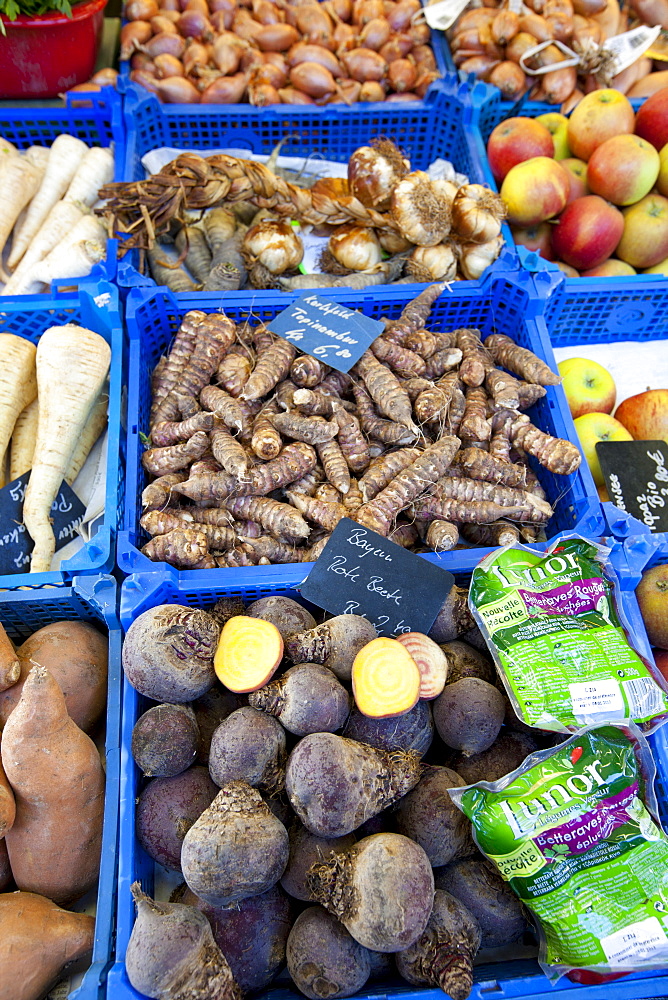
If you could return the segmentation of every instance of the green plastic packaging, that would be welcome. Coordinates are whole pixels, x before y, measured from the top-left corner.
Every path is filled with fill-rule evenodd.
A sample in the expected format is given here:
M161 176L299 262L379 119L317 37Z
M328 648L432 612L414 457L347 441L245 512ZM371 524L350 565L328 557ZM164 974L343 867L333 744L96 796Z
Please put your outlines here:
M468 603L487 642L516 714L529 726L557 732L572 732L587 724L632 719L648 734L668 720L668 688L661 674L632 647L618 609L618 581L608 558L608 548L574 535L557 539L546 552L519 545L502 547L489 555L473 570Z
M653 788L655 769L648 744L638 728L630 723L586 727L559 746L532 754L518 769L494 783L484 782L449 790L450 797L471 821L475 841L531 913L536 923L540 941L539 963L552 981L576 969L608 975L668 966L668 841L659 823Z

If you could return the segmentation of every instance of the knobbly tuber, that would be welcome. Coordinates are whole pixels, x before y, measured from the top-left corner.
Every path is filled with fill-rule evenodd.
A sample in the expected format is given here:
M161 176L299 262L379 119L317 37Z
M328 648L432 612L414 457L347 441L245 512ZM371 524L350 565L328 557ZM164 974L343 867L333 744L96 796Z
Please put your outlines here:
M433 867L447 864L468 842L470 824L453 803L446 789L453 787L462 787L465 783L459 775L447 767L430 767L413 790L403 797L396 808L396 821L398 831L421 845Z
M189 706L162 704L151 708L140 717L133 728L131 750L133 758L146 777L170 777L181 773L193 763L197 754L200 736L194 712Z
M310 1000L334 1000L341 997L349 997L363 987L370 975L369 952L353 938L341 923L320 906L314 906L305 910L299 915L290 932L287 944L287 962L288 970L297 988Z
M434 895L434 905L425 929L417 941L396 956L397 968L404 979L415 985L429 985L438 987L453 1000L467 1000L473 984L473 961L481 943L481 931L476 919L466 906L447 891L437 889Z
M352 936L365 947L380 952L401 952L420 937L427 923L432 907L434 895L433 873L426 854L420 846L402 835L391 833L380 833L363 839L344 852L337 853L329 860L313 866L310 873L311 891L321 905L340 920Z
M160 864L173 871L181 871L181 849L184 837L194 822L211 803L218 791L206 768L197 766L173 777L152 779L140 793L137 801L135 826L137 839L148 855Z
M209 753L209 771L216 784L221 787L232 781L243 781L250 785L274 793L284 786L286 751L285 733L280 723L270 716L249 706L243 706L230 714L217 728L212 737Z
M397 800L418 782L420 773L419 755L411 751L381 751L329 733L319 733L304 737L289 755L286 771L286 790L291 806L307 830L320 837L340 837L355 830L359 825Z
M196 907L208 918L216 943L225 956L240 990L245 993L262 989L269 985L285 961L286 944L292 921L292 903L278 885L259 895L240 900L229 908L215 907L200 899L185 884L173 894L172 901Z
M338 615L315 628L290 636L286 641L286 653L294 663L319 663L331 670L343 681L351 679L353 662L358 652L377 635L375 628L367 619L357 615Z
M495 682L496 674L494 665L487 654L486 644L484 654L467 643L459 640L454 640L440 645L448 660L448 668L447 685L453 684L466 677L476 677L491 684Z
M148 610L137 617L126 633L122 653L123 668L128 681L137 691L158 702L181 703L190 701L199 697L212 687L215 680L214 657L221 629L215 619L202 610L169 603Z
M395 639L381 637L373 640L361 649L355 658L352 669L352 684L355 703L362 713L373 718L389 718L399 716L413 708L419 697L421 675L417 665L405 647Z
M247 897L261 894L276 884L286 867L289 855L289 843L286 829L265 804L259 792L244 782L233 780L223 787L213 801L186 833L181 852L181 864L184 878L189 888L205 901L218 906L225 906Z
M180 998L192 1000L241 1000L241 994L226 959L214 939L207 917L193 906L155 901L141 891L140 885L136 882L130 887L137 906L137 916L125 955L125 965L129 981L135 990L154 1000L176 1000Z
M476 677L466 677L454 683L447 685L442 693L433 703L433 717L437 732L445 744L467 756L483 752L490 747L499 733L505 714L505 704L503 696L497 688Z
M508 730L504 727L495 741L487 750L468 756L459 753L450 759L450 766L459 774L466 784L472 784L481 781L495 781L519 767L528 755L538 749L538 744L530 735Z
M313 835L298 822L294 822L289 831L290 851L288 864L280 880L284 890L297 899L309 902L314 901L308 886L308 873L312 865L329 858L332 852L343 851L355 843L356 838L352 833L336 838L324 838Z
M291 635L312 629L316 626L316 621L307 609L290 598L281 596L270 596L258 599L249 605L245 612L248 616L265 620L275 625L280 633L284 641Z
M283 656L283 641L279 630L269 621L244 615L239 615L228 620L223 627L215 654L214 663L216 675L224 686L235 693L243 693L255 691L267 683L279 665Z
M334 732L344 725L350 709L350 700L346 689L341 685L332 671L320 664L305 663L293 666L280 677L249 696L249 705L276 717L284 728L296 736L304 736L311 733Z
M436 889L445 889L458 899L473 915L479 924L482 935L481 948L497 948L516 942L528 925L520 901L494 867L482 856L457 859L435 873Z
M400 750L405 751L412 750L422 756L426 753L432 742L434 731L431 708L428 702L420 699L412 709L400 716L384 719L376 719L363 715L355 706L351 711L342 733L344 737L363 743L384 751Z

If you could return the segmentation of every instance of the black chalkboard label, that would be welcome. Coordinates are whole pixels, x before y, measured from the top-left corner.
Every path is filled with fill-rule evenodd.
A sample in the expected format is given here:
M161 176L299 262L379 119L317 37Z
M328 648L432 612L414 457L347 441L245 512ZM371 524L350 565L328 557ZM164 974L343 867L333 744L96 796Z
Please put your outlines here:
M342 372L348 372L369 346L384 330L383 323L314 293L305 293L275 317L268 325L268 329L285 339L297 345L301 351L314 357Z
M24 573L28 571L30 562L30 554L34 546L33 541L22 522L23 501L30 473L26 473L0 490L0 574ZM64 481L52 506L51 517L57 551L77 536L77 528L83 518L86 508L69 486Z
M642 441L598 442L596 449L611 502L646 525L653 532L668 532L668 445L662 440Z
M388 637L412 631L428 632L454 583L452 574L349 519L345 518L340 521L311 572L299 589L305 599L335 615L347 613L363 616L373 623L379 635Z

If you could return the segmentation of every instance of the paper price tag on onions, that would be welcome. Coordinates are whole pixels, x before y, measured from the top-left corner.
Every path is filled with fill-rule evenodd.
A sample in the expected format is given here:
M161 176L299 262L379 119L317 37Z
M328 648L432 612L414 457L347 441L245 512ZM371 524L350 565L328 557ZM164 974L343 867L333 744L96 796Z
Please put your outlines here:
M296 345L304 352L342 372L348 372L374 340L383 332L384 324L336 302L312 293L306 293L300 297L268 324L269 330Z

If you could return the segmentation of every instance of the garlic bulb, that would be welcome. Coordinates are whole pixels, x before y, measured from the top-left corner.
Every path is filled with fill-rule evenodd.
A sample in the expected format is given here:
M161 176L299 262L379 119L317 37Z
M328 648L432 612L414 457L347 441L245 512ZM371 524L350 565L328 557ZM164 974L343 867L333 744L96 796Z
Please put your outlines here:
M382 212L389 210L392 192L398 182L410 169L410 163L390 140L378 139L373 141L371 146L361 146L351 156L348 163L348 178L350 193L366 207Z
M413 244L399 233L395 231L387 230L382 230L377 234L381 248L391 255L404 252L412 248Z
M432 185L436 193L440 197L451 207L459 190L459 186L453 181L444 178L432 179Z
M339 226L329 240L328 249L337 262L345 268L358 271L369 269L382 261L382 252L380 244L374 230L350 224Z
M441 281L455 281L457 269L457 259L452 245L442 243L432 247L416 247L408 259L406 267L407 272L418 281L422 282Z
M286 223L266 220L253 225L245 234L242 246L243 252L255 262L260 262L271 274L281 274L298 266L303 257L303 246L300 238L292 226Z
M403 236L418 246L434 246L442 242L450 231L450 212L448 204L438 193L428 175L422 171L416 171L409 174L397 184L392 193L391 213Z
M460 271L466 279L474 280L479 278L483 273L498 257L504 244L503 237L499 235L485 244L474 243L462 244L459 248L459 261Z
M501 225L506 214L504 203L498 195L482 185L476 184L468 184L459 189L452 205L452 226L457 235L464 241L485 244L496 238L501 233Z

